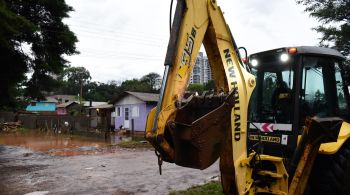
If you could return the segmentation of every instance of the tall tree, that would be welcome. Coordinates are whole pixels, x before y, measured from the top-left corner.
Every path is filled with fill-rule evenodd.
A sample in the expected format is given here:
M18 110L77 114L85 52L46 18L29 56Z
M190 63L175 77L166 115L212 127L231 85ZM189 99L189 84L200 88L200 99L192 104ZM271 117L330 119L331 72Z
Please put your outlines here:
M131 79L133 80L127 80L123 81L120 87L121 87L122 91L129 91L146 92L152 92L152 86L147 82L141 80L135 79Z
M87 94L84 96L86 100L101 101L106 101L106 102L110 100L114 97L117 96L122 93L121 89L119 86L118 82L114 81L110 81L106 83L100 83L92 82L88 83L86 87L88 90Z
M80 100L82 100L83 96L83 86L87 85L88 81L91 79L90 72L86 69L83 67L69 67L64 70L64 78L67 82L67 86L70 90L71 88L71 94L79 94L80 96Z
M0 82L0 108L4 109L10 107L15 107L17 91L19 81L22 81L26 78L24 74L28 70L28 66L27 61L30 59L22 52L20 43L27 41L30 34L34 32L34 25L30 23L27 19L16 14L9 10L4 0L0 0L0 57L1 61Z
M209 80L208 82L204 84L204 90L208 91L215 90L215 84L214 80Z
M1 62L0 81L0 108L8 107L11 101L15 102L14 96L19 83L25 81L26 91L26 95L38 99L43 99L41 91L50 91L56 84L52 76L60 73L68 63L63 57L63 55L71 55L77 53L75 45L77 39L73 32L70 31L68 26L63 24L62 20L67 17L69 12L74 9L66 4L64 0L0 0L0 56ZM25 75L29 70L32 74L31 78L26 81Z
M141 81L148 83L152 88L152 89L156 91L157 90L160 88L161 82L161 76L159 74L152 72L148 74L143 76L141 79Z
M315 30L323 35L319 43L324 46L333 46L337 49L344 55L350 58L350 0L296 0L297 3L305 6L306 7L305 11L310 13L311 16L319 20L322 24L314 28Z
M189 84L189 85L187 89L187 90L191 92L197 92L198 94L202 94L203 90L204 92L205 86L203 84L197 83L192 83L194 84Z

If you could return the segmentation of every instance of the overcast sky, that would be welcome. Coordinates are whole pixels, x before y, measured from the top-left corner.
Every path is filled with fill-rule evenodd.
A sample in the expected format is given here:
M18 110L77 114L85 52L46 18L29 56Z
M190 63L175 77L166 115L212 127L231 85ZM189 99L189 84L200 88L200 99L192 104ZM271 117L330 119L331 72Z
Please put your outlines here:
M169 16L170 0L83 0L66 0L67 4L73 7L75 11L70 13L70 18L64 20L78 37L77 49L81 54L67 57L72 66L83 66L89 70L93 81L106 82L110 80L120 81L133 78L138 78L150 72L156 72L162 75L164 69L163 65L169 36ZM317 25L317 21L303 12L304 7L295 4L295 0L218 0L218 4L224 12L224 16L238 45L246 47L249 53L286 46L317 45L320 35L311 29Z

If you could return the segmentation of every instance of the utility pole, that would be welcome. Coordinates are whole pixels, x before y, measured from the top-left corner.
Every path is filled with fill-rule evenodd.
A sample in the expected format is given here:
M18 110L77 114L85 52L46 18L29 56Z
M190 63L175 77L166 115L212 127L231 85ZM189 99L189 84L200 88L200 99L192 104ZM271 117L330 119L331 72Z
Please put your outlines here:
M82 89L83 83L81 79L80 81L80 94L79 98L80 104L80 116L82 114L83 110L82 97L83 99Z

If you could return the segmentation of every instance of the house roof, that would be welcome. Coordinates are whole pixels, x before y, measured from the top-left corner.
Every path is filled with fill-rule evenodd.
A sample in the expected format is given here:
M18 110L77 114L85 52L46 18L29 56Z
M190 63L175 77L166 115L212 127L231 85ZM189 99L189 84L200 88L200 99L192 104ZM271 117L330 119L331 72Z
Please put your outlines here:
M52 103L56 104L58 102L54 101L41 101L31 100L30 103Z
M53 96L48 96L47 95L46 100L53 102L58 102L60 100L66 100L73 101L77 98L76 97L75 95L51 95Z
M103 105L93 106L95 107L91 107L88 109L108 109L113 108L115 107L111 104L101 104Z
M27 104L26 111L36 112L34 111L54 111L56 110L56 106L54 102L35 102L35 105L29 104L28 106Z
M92 101L92 106L91 107L93 107L101 105L107 104L107 102L96 102ZM91 101L85 101L81 102L84 104L84 107L90 107L90 102ZM76 102L79 103L79 101Z
M158 102L159 98L159 94L152 93L136 92L128 91L124 91L124 93L123 93L112 100L111 99L110 103L114 104L123 98L128 95L131 95L142 101L147 102Z
M124 91L127 93L134 96L143 101L148 102L158 102L159 98L159 94L151 93L134 92L129 91Z
M59 108L65 108L73 104L78 104L78 103L74 101L71 101L67 102L60 104L55 107Z

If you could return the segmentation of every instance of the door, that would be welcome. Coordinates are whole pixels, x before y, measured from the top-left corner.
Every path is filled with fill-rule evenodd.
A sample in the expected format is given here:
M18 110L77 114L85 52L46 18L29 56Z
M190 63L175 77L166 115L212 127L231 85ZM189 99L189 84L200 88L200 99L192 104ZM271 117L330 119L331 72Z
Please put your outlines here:
M130 111L128 107L125 107L124 110L124 128L130 128L130 119L129 121L130 115Z

